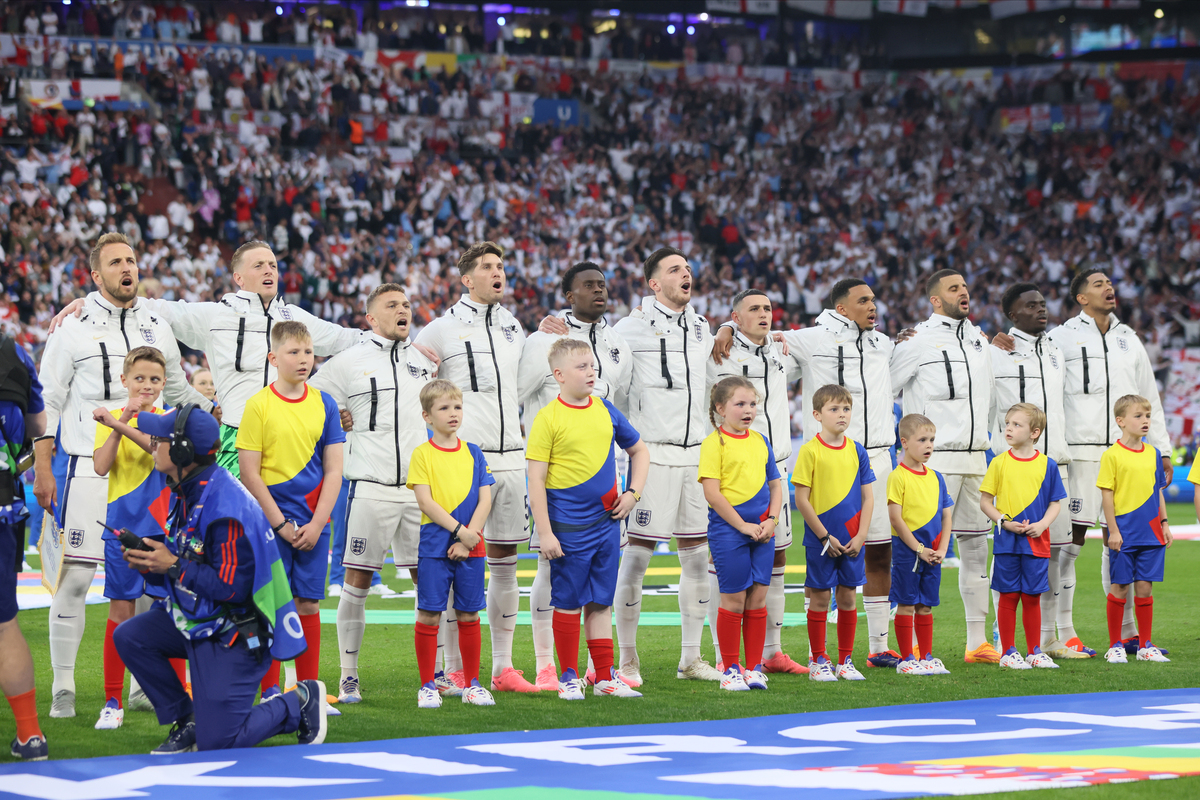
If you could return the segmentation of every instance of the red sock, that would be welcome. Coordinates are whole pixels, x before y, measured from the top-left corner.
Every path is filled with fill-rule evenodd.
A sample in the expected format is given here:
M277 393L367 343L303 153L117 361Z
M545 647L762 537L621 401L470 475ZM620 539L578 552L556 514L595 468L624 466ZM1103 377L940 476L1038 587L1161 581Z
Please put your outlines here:
M857 623L857 611L853 608L839 611L837 623L837 632L839 656L838 664L843 664L853 653Z
M319 612L308 615L299 616L304 637L307 643L307 649L295 658L296 677L297 681L301 680L318 679L319 675L321 635L321 626Z
M1022 620L1027 646L1027 653L1034 653L1036 649L1040 647L1041 616L1040 601L1040 595L1021 593Z
M39 724L35 694L36 690L32 689L22 694L6 698L12 709L16 724L18 742L27 742L31 736L42 736Z
M747 668L753 669L762 663L763 650L765 644L767 612L765 607L757 609L749 609L744 612L743 619L743 635Z
M581 614L571 614L554 610L552 624L556 654L558 658L560 671L564 673L569 669L574 670L578 676L578 666L581 620Z
M1148 647L1152 641L1151 637L1153 618L1153 597L1136 597L1135 602L1135 611L1141 647Z
M103 646L103 671L104 691L106 700L114 698L118 701L118 707L123 707L122 699L124 686L125 666L115 646L113 639L113 634L119 624L115 620L108 619L105 638Z
M467 686L471 686L473 681L479 678L481 650L481 634L480 623L478 618L470 622L457 622L460 654L462 661L464 676Z
M281 683L282 683L280 675L281 662L273 660L266 674L260 683L260 689L265 692L268 688L275 687L282 688Z
M1110 642L1110 647L1121 645L1123 640L1121 634L1122 624L1126 600L1118 598L1110 593L1107 598L1107 619Z
M170 662L175 672L182 687L186 687L188 682L187 679L187 659L170 659Z
M997 619L1001 642L1001 654L1007 653L1009 649L1015 646L1016 609L1021 595L1017 592L1000 593L1000 600L997 610Z
M921 654L920 658L927 659L932 657L933 626L933 619L932 614L916 614L914 617L914 625L919 649Z
M613 641L610 637L606 639L590 639L586 640L588 651L592 659L596 682L612 680L612 670L614 658Z
M897 614L894 620L894 627L900 655L903 660L913 655L913 642L914 616Z
M434 680L437 648L438 625L428 625L416 621L415 628L415 650L421 684L424 685Z
M807 613L807 627L811 653L814 661L823 656L827 658L826 641L827 611L818 612L810 609Z
M725 670L740 662L741 643L743 632L743 615L722 608L718 610L717 625L717 633L721 651L721 657Z

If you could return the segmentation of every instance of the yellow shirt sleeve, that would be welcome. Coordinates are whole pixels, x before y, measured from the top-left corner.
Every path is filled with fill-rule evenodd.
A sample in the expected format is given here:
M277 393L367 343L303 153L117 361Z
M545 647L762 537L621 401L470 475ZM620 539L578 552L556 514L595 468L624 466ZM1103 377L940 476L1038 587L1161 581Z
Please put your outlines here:
M887 499L888 503L893 503L903 507L905 483L902 476L897 469L889 475L887 483Z
M432 485L429 458L429 447L423 444L414 449L410 461L407 477L406 487L412 489L418 485Z
M527 460L549 463L553 452L554 436L552 413L553 405L548 405L539 411L527 436L526 449L526 456Z
M105 444L114 430L102 424L96 423L96 430L95 442L93 450L98 450ZM110 409L110 413L116 418L119 419L124 409L120 408L117 409ZM137 420L136 415L127 423L136 428L136 422Z
M239 427L235 445L237 449L260 452L264 450L264 432L265 410L264 396L260 393L250 398L247 403Z
M1115 459L1110 451L1106 451L1102 456L1096 484L1098 488L1111 490L1115 489Z
M999 495L999 489L1003 479L1001 462L1004 456L1003 455L995 457L988 467L985 475L980 487L980 492L989 494L995 497Z
M815 448L807 446L802 446L798 453L791 481L795 486L807 486L811 488L813 484L816 456Z
M698 474L698 480L711 479L722 480L722 458L721 445L715 436L710 435L702 442L701 447Z
M1196 458L1193 462L1187 478L1188 481L1194 484L1200 484L1200 458Z

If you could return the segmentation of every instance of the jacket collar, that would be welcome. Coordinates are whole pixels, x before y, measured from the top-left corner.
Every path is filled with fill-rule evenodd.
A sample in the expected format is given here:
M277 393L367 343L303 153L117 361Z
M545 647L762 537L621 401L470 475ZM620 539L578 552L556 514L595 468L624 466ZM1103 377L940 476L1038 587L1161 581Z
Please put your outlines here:
M657 298L652 295L643 298L641 305L642 310L648 317L654 315L666 318L670 322L674 322L682 318L688 318L694 311L689 303L681 312L674 312L658 301Z
M824 309L814 323L820 325L832 332L836 337L849 336L856 339L874 332L874 330L860 328L856 323L832 309Z
M578 330L598 329L602 330L609 327L607 321L603 316L595 323L587 323L578 319L570 309L561 310L558 315L565 323L570 328Z
M1077 318L1080 322L1080 326L1088 326L1100 332L1094 319L1085 312L1081 311ZM1115 313L1110 313L1108 317L1109 322L1109 326L1108 330L1111 331L1116 327L1122 323Z
M401 350L407 349L410 345L410 339L392 340L377 334L372 331L367 334L367 341L373 344L380 350L388 350L393 348Z
M283 304L281 296L277 294L267 306L263 309L261 298L256 292L244 289L241 289L225 297L234 297L248 306L249 310L256 312L261 309L265 315L270 315L271 311L280 308Z
M764 344L760 346L755 344L749 339L739 330L734 330L734 344L741 348L758 356L771 352L773 343L772 335L769 333Z
M471 300L468 294L464 293L457 302L450 309L450 313L457 319L463 322L470 323L477 321L484 322L490 313L494 308L491 318L494 323L499 323L498 313L503 307L498 304L481 304Z
M93 291L87 297L88 301L94 304L109 314L119 314L123 311L136 312L144 308L143 298L137 296L133 305L127 309L118 307L107 301L99 291Z
M191 508L200 500L201 492L208 481L213 479L217 466L213 464L193 472L174 488L174 492L183 497L187 508Z
M956 321L947 316L938 314L934 314L920 326L952 332L958 335L964 335L974 332L975 327L968 317Z

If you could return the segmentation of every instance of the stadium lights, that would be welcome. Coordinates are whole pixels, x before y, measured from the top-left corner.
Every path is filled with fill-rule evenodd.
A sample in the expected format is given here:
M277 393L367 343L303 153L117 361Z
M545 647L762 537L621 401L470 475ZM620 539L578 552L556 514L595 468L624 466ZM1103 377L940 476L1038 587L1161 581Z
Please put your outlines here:
M619 17L621 13L619 9L610 9L609 11L609 15L615 17Z
M71 6L71 0L63 0L63 5L69 6L70 4Z
M706 12L702 12L699 16L700 21L704 22L708 22L709 16Z
M275 8L275 12L277 16L281 16L283 15L283 11L282 6L277 5Z
M691 36L695 34L695 27L691 25L689 25L686 30L688 35Z
M506 19L504 16L500 16L496 19L498 26L502 27L506 25Z
M674 35L676 31L676 26L672 24L667 26L666 31L669 35Z
M1157 8L1154 13L1155 18L1160 19L1164 18L1164 12L1162 8Z

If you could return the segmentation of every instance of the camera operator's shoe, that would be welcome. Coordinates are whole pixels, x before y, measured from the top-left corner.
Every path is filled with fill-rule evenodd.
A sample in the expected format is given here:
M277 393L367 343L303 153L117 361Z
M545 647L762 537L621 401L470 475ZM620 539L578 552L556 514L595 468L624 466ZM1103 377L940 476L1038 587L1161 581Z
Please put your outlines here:
M297 735L299 744L322 744L327 736L326 687L322 681L309 679L298 682L295 690L300 701L300 721Z
M197 751L194 717L190 714L178 720L173 724L166 740L150 753L156 755L169 755Z

